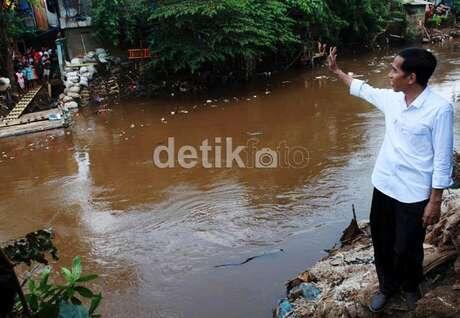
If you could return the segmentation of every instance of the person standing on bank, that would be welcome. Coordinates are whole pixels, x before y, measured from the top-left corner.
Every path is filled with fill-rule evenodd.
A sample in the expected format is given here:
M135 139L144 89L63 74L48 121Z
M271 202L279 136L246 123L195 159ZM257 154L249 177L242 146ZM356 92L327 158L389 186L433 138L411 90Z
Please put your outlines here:
M432 52L419 48L411 48L401 51L392 62L389 77L392 89L377 89L343 72L336 64L337 48L330 48L328 60L329 69L350 87L350 94L362 98L377 107L385 116L385 135L372 175L372 182L374 187L370 215L371 234L374 250L375 265L379 283L379 290L372 298L369 309L374 312L381 311L389 299L402 288L408 308L413 311L420 296L419 285L423 278L423 245L426 227L439 221L443 189L452 185L453 151L453 106L430 89L428 82L436 67L437 61Z

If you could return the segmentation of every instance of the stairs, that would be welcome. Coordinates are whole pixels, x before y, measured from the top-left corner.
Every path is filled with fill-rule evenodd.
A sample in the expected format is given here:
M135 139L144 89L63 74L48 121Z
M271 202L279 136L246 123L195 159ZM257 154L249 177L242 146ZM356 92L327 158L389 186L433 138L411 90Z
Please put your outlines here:
M32 89L26 93L10 112L3 120L3 123L7 125L9 121L17 120L22 114L40 90L42 88L42 84L37 87Z

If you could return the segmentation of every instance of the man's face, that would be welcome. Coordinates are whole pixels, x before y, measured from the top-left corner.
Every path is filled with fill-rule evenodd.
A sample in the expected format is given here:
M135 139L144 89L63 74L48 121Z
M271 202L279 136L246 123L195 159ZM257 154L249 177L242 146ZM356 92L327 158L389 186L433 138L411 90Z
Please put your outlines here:
M391 69L388 75L392 87L395 92L405 91L407 88L415 83L415 73L407 74L401 69L401 67L404 61L403 57L397 56L391 64Z

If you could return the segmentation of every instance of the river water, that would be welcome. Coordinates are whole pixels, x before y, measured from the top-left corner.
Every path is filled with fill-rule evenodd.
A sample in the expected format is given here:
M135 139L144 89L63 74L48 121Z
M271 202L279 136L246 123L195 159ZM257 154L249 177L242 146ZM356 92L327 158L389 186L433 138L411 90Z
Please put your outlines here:
M383 116L376 109L349 95L345 86L321 68L278 74L243 88L216 92L212 95L193 98L172 98L143 101L126 101L111 106L111 111L97 114L94 109L86 108L77 113L72 128L0 140L0 240L12 239L42 227L53 226L61 259L54 266L70 264L73 255L82 255L86 271L100 273L96 288L105 296L100 310L104 317L269 317L278 299L284 295L284 283L326 254L322 252L337 242L341 232L351 219L351 205L355 204L359 218L367 218L372 190L369 176L384 133ZM302 147L308 154L304 167L252 168L206 168L199 164L190 170L182 167L160 168L153 164L154 147L167 145L168 137L174 137L175 146L190 145L197 149L206 138L215 146L215 138L232 138L233 146L246 145L249 140L258 139L258 149L285 144L291 148ZM440 65L432 81L433 88L454 103L460 95L460 43L454 43L430 47L439 57ZM386 75L395 50L338 59L342 67L359 75L379 87L389 87ZM214 267L221 264L237 263L264 253L241 266ZM210 161L215 163L220 159L213 154Z

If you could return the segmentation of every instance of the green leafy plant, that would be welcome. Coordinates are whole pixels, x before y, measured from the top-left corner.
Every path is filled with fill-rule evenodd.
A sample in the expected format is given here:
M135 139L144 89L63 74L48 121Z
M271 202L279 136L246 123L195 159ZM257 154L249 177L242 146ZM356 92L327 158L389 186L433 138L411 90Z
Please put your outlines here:
M441 26L442 21L442 17L437 15L434 15L429 22L431 26L435 27L437 28Z
M50 279L50 275L52 274L51 267L47 266L41 273L39 279L29 279L27 283L27 291L25 295L29 308L33 317L44 317L51 318L61 316L69 316L73 313L78 313L80 317L93 317L91 318L101 317L96 312L102 298L100 293L95 293L83 285L88 282L97 278L98 276L94 274L86 275L82 275L81 257L77 256L73 260L71 268L61 267L61 273L65 283L63 284L54 284ZM22 305L19 301L16 305L16 311L21 313Z
M30 266L33 260L34 261L44 264L48 264L45 254L50 254L54 260L58 260L57 250L52 241L54 237L53 231L50 229L44 229L29 233L23 238L13 241L6 245L3 249L9 260L15 264L24 263Z

